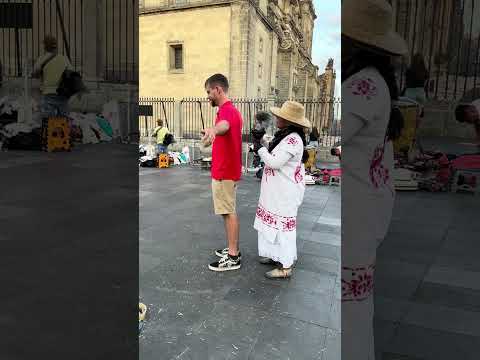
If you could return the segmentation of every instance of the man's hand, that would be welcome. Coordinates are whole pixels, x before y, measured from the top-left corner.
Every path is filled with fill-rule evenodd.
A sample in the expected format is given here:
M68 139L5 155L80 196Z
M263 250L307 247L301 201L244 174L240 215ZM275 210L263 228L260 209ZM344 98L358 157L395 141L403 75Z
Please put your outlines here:
M217 134L216 129L214 128L207 128L201 132L203 135L202 139L201 139L203 144L206 146L208 146L212 144Z

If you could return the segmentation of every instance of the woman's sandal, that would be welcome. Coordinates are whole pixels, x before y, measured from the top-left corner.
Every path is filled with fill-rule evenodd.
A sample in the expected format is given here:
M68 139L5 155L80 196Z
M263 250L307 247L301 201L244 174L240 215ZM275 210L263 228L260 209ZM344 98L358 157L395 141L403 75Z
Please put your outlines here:
M292 275L292 270L291 268L287 269L280 268L276 268L266 273L265 276L270 279L283 279L290 278Z
M139 303L139 332L141 332L143 328L145 316L147 311L147 308L145 304L141 303Z

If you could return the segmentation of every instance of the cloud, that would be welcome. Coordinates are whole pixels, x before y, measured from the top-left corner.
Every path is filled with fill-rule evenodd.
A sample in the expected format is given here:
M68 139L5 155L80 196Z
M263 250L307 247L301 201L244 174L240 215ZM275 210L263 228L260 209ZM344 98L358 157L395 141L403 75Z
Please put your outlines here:
M336 90L336 95L340 96L341 72L341 0L330 0L326 1L318 0L312 0L316 11L317 17L315 21L314 28L312 52L312 59L314 63L319 66L321 73L327 64L329 58L334 58L334 67L337 73Z

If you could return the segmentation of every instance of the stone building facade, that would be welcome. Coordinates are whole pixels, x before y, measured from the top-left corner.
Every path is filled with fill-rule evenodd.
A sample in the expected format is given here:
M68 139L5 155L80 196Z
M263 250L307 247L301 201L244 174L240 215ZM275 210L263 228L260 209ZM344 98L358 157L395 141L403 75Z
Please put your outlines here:
M140 72L140 96L174 97L178 99L195 96L204 97L204 80L214 73L223 73L230 79L230 97L266 98L274 96L281 99L290 98L330 98L334 96L335 73L332 59L328 63L324 74L319 74L319 67L312 63L312 42L315 11L311 0L142 0L140 4L139 32Z

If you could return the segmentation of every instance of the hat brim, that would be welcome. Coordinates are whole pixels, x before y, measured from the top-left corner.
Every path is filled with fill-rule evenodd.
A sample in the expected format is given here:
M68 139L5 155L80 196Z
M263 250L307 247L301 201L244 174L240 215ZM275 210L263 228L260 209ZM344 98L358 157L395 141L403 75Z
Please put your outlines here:
M308 119L304 117L300 119L293 118L281 111L281 108L275 107L271 107L270 110L274 115L283 119L291 123L293 123L305 128L311 128L311 124L309 120Z
M342 34L350 38L366 45L372 46L379 49L383 50L391 54L400 56L404 56L408 54L409 50L406 42L402 36L396 32L392 31L386 34L380 36L376 36L371 34L362 34L356 31L349 31L346 29L342 29Z

